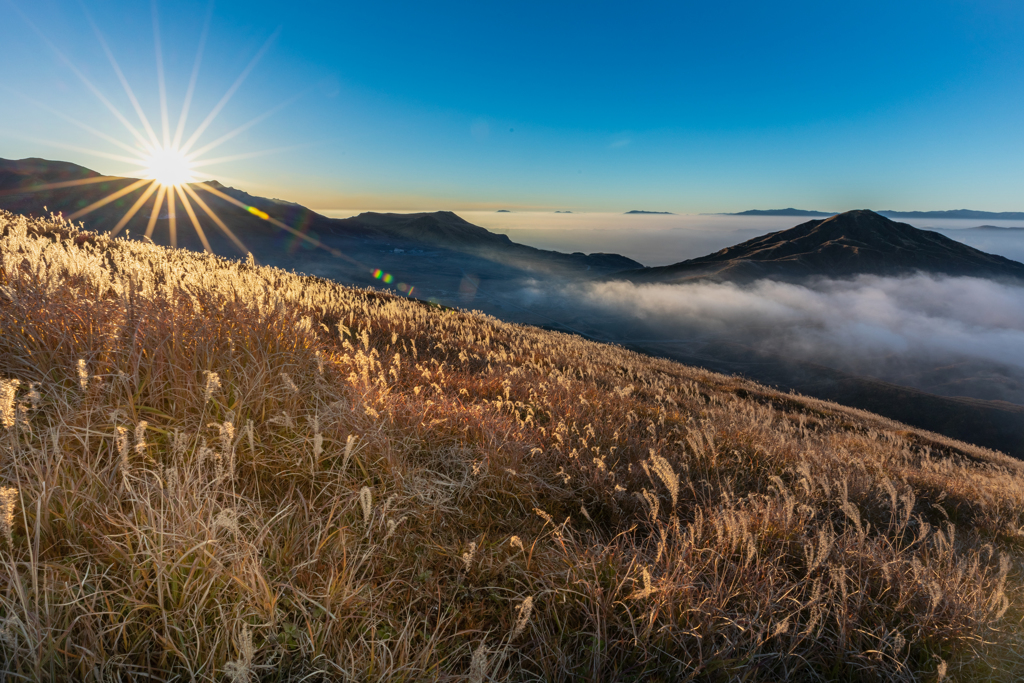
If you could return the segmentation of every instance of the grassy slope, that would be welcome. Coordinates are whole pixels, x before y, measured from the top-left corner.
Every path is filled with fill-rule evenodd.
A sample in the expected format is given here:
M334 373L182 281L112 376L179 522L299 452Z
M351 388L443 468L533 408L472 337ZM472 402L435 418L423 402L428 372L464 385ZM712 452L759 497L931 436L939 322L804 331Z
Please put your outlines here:
M78 233L70 225L0 214L0 487L0 527L11 536L0 539L0 669L39 680L151 674L160 680L295 679L312 674L359 680L488 679L600 680L932 680L944 670L960 679L1012 679L1021 666L1019 570L1024 472L1017 461L865 413L568 336L235 261Z

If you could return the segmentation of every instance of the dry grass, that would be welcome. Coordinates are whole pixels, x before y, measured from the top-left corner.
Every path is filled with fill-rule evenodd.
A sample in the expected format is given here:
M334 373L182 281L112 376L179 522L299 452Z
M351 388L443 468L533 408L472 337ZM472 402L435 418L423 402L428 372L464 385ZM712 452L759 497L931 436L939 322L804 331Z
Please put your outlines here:
M1015 460L853 410L571 337L240 262L81 233L68 224L0 214L0 570L0 668L14 680L120 680L634 680L1013 680L1022 668L1020 562L1024 508L1024 471Z

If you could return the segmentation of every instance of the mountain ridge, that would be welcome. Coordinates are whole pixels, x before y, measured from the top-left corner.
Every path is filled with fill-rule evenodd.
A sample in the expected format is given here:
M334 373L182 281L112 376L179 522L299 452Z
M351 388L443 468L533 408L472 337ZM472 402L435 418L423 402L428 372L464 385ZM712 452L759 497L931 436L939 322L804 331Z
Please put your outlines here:
M975 219L998 220L1024 220L1024 212L995 212L965 209L934 211L899 211L890 209L875 211L880 215L890 218L935 219ZM711 214L709 215L752 216L834 216L842 212L819 211L787 208L785 209L754 209L733 213Z
M597 253L566 253L540 249L513 242L509 237L472 224L450 211L403 214L366 212L350 218L332 219L294 202L262 197L210 180L203 183L235 201L258 210L245 212L221 198L206 193L205 200L236 232L273 239L291 238L286 229L268 222L267 218L289 227L293 233L360 241L360 248L371 248L369 242L379 242L381 248L405 250L418 247L446 249L525 270L566 269L576 272L606 273L643 266L639 262L617 254ZM19 160L0 159L0 208L29 215L42 215L52 212L70 215L117 191L126 188L136 179L102 175L89 169L67 162L31 158ZM143 191L141 187L79 219L90 229L102 232L114 226ZM204 247L192 235L184 205L177 199L178 239L187 248L196 249ZM155 198L151 197L125 227L137 235L145 230ZM152 237L159 243L169 243L166 213L159 213ZM230 252L239 250L215 231L209 231L208 240ZM52 188L51 183L77 182L84 179L86 183Z
M612 278L644 282L681 282L701 279L743 281L763 278L784 279L800 279L812 276L897 275L920 271L949 275L966 275L984 277L1010 277L1024 280L1024 264L978 250L939 234L894 221L869 210L854 210L824 219L807 221L792 228L763 235L708 255L674 264L614 274Z

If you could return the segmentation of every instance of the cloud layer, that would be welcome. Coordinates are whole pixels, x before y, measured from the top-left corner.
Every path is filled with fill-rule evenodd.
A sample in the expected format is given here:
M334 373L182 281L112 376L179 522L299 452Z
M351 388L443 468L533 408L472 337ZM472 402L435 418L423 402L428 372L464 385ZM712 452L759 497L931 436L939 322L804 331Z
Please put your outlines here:
M863 371L863 365L891 355L934 362L966 356L1024 368L1024 287L975 278L935 277L921 274L904 278L862 276L853 280L820 280L806 286L763 280L748 286L713 283L674 285L636 285L622 281L588 285L578 293L591 306L634 319L651 333L724 337L774 351L827 363L833 366Z

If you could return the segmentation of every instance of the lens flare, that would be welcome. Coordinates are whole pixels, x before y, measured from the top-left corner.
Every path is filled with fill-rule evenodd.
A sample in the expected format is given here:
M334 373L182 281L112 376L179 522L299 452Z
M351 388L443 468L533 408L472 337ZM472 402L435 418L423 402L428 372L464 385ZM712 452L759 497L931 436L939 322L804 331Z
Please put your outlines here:
M144 163L145 169L145 177L154 180L161 185L167 187L184 185L194 181L191 164L186 156L176 149L165 148L155 150L147 157Z

